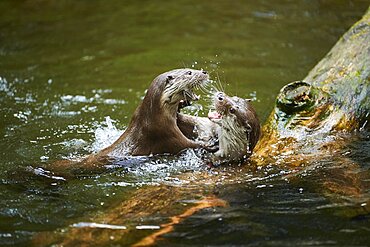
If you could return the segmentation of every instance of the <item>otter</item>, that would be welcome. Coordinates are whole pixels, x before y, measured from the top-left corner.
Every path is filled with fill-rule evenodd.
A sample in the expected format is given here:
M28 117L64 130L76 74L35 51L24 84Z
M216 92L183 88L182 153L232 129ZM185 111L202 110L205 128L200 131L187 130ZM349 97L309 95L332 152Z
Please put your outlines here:
M203 143L188 139L179 129L176 122L177 113L180 103L184 101L198 100L199 96L194 93L193 89L197 87L202 87L209 82L209 76L207 71L190 69L176 69L161 74L154 79L147 91L143 100L135 111L131 120L126 130L113 144L99 152L97 155L106 155L116 157L123 157L129 155L136 156L140 155L161 154L176 154L183 149L204 147Z
M154 79L150 85L143 100L136 109L130 122L127 128L121 136L111 145L95 154L91 154L81 161L69 163L64 161L55 162L53 167L57 169L62 167L65 168L66 164L74 165L76 169L85 167L90 168L98 168L108 163L112 160L122 158L129 156L142 156L158 154L176 154L185 149L190 148L204 148L210 151L216 151L215 147L211 147L206 143L199 140L190 139L182 133L180 129L177 125L177 114L178 110L185 101L188 105L193 100L198 100L200 97L193 92L193 88L203 88L210 80L208 72L203 70L185 69L176 69L161 74Z
M210 155L210 159L213 164L219 164L229 162L233 162L247 159L252 153L259 139L261 131L258 117L249 99L243 99L235 96L231 97L222 92L215 92L213 98L213 107L216 111L210 111L208 117L197 117L178 113L177 123L179 127L184 134L189 138L215 144L218 143L218 151Z
M210 120L220 126L218 130L218 137L220 149L215 154L215 160L219 161L223 159L229 160L246 159L251 155L259 139L261 133L259 120L255 111L249 99L243 99L235 96L231 97L221 92L217 92L214 97L214 102L216 111L208 114Z

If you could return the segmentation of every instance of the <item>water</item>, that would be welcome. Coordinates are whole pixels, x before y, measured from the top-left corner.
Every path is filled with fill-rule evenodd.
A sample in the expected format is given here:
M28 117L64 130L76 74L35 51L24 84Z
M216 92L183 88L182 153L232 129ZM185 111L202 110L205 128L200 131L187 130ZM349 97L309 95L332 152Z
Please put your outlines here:
M157 1L44 1L40 0L18 1L2 0L0 4L0 155L0 245L29 245L32 237L38 233L62 228L75 223L86 221L97 212L102 212L118 201L124 201L138 188L163 184L186 186L186 181L177 178L179 174L194 169L195 174L208 169L196 162L196 154L192 153L177 158L171 157L152 158L137 161L142 165L129 168L112 167L104 174L82 174L74 180L50 178L47 171L34 169L52 161L68 158L77 158L108 145L122 132L152 79L160 73L174 68L189 67L208 70L213 78L221 81L227 93L255 99L254 104L262 121L270 114L278 90L288 82L301 79L326 53L337 40L364 12L368 6L368 1L243 1L202 3L198 1L179 1L168 3ZM367 245L369 241L369 220L367 212L352 213L351 209L364 203L369 187L365 187L358 198L345 197L346 203L337 202L318 186L328 177L343 179L344 168L332 168L338 161L329 157L314 169L286 178L292 171L270 167L242 174L233 182L218 186L215 192L230 203L228 208L205 209L187 219L164 237L162 244L172 245L219 245L223 244L246 245ZM360 165L352 172L360 175L369 172L369 136L363 132L358 139L348 147L347 156ZM164 220L143 219L149 225L159 225ZM143 237L140 231L132 235L133 243ZM195 106L203 115L207 111Z
M369 218L368 211L364 207L369 197L369 183L365 182L367 186L359 196L340 194L341 199L329 197L323 183L332 182L342 183L342 188L354 185L343 176L350 168L339 164L334 161L325 159L331 157L323 157L322 162L314 167L297 174L287 172L272 171L267 167L254 174L252 179L238 185L221 186L217 191L218 196L227 200L231 205L227 208L220 208L203 212L187 219L186 223L176 228L175 232L167 235L164 242L170 246L180 243L187 245L200 245L205 242L210 245L218 245L222 243L231 243L234 245L261 246L324 246L328 245L341 246L367 246L369 241ZM360 160L361 166L351 170L352 173L359 177L361 173L369 174L369 136L350 145L351 154L347 154L350 158ZM358 155L360 150L367 150L366 154ZM365 144L365 147L358 147Z

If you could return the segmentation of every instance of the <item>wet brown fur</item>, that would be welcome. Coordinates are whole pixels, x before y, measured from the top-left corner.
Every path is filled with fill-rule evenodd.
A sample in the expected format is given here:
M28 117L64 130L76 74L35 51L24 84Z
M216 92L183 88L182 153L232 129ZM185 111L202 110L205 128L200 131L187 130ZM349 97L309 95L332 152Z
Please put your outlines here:
M207 146L203 143L190 139L183 134L177 125L176 118L180 100L185 97L183 92L193 87L198 84L210 80L207 72L201 70L185 69L177 69L162 74L156 77L151 84L143 100L135 111L131 120L125 132L111 145L95 154L90 155L81 161L77 162L67 161L61 161L55 162L52 166L57 170L63 170L68 166L73 169L87 168L98 169L109 162L111 158L122 158L128 156L135 156L155 154L176 154L182 150L188 148L198 148ZM181 91L175 91L165 92L170 86Z
M161 154L167 153L170 154L175 154L184 149L201 147L200 143L186 137L179 129L176 122L176 116L179 102L171 102L167 103L162 97L169 79L175 77L180 71L184 73L190 71L197 76L202 79L208 80L208 76L204 71L188 69L183 69L179 70L175 70L164 73L156 77L151 84L143 100L137 108L128 127L121 137L110 146L101 151L96 155L110 155L118 157L128 155L138 155Z

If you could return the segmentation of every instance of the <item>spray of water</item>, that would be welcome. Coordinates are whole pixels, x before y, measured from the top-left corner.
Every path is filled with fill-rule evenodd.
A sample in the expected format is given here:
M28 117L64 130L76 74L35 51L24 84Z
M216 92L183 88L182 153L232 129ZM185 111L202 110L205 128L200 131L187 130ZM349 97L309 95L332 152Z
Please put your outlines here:
M118 139L120 135L124 132L124 130L120 130L113 124L117 121L111 119L110 116L106 116L108 117L105 117L105 122L95 130L95 140L93 144L92 143L92 148L95 152L107 147L113 143L114 141Z

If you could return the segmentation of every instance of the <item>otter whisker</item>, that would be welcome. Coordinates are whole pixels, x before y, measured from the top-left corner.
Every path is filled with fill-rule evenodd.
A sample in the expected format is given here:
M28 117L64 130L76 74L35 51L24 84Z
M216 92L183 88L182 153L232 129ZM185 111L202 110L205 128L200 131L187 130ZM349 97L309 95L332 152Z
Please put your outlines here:
M200 87L198 88L203 94L207 94L208 93L205 89L204 87Z
M189 66L186 66L184 61L181 62L183 66L183 69L185 69Z
M221 87L218 80L215 81L212 81L212 84L208 84L207 87L206 87L210 94L211 92L212 94L219 91L224 91L219 88Z
M209 93L213 94L217 92L222 91L220 90L214 85L213 86L209 88Z
M219 74L220 73L216 72L217 75L216 80L216 85L220 87L218 88L222 90L217 90L220 91L224 92L225 91L222 85Z

